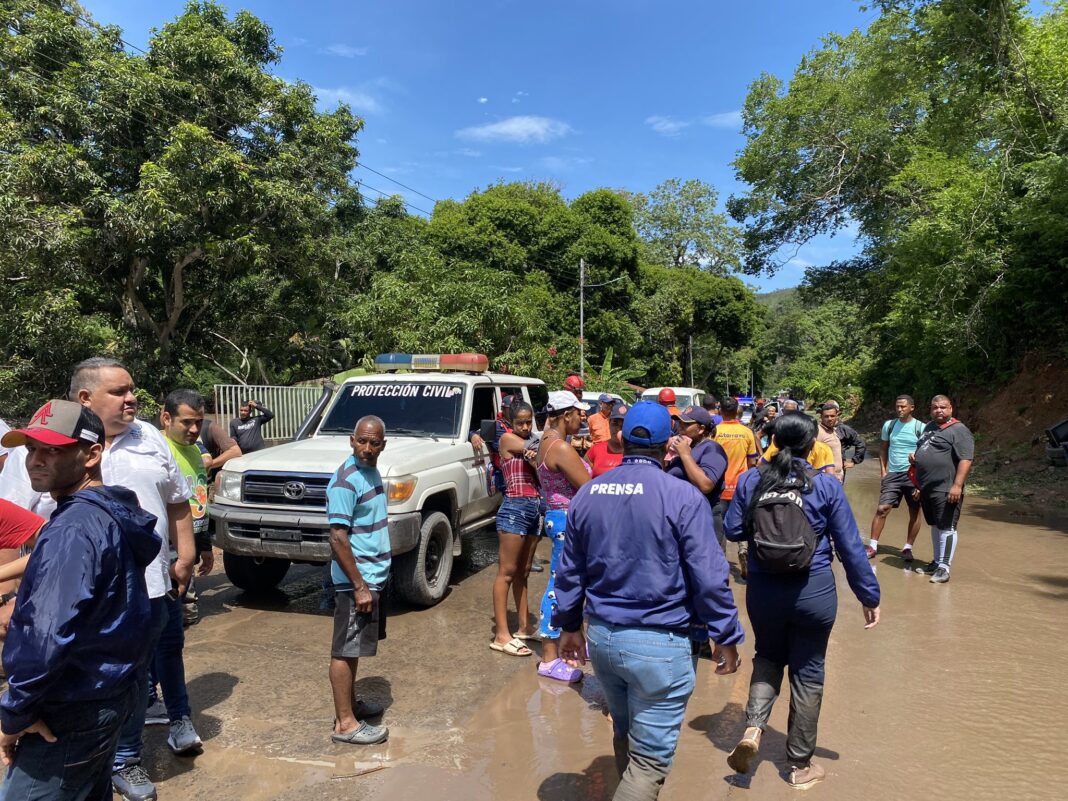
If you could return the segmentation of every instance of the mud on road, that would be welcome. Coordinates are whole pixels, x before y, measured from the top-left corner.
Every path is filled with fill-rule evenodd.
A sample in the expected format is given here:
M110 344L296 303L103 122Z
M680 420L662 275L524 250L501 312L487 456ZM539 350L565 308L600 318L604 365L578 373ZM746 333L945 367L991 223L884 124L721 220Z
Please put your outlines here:
M200 582L202 621L187 632L186 669L196 725L206 746L196 759L176 758L166 748L164 726L146 730L146 763L163 799L384 801L388 799L594 801L611 798L615 785L609 724L593 672L575 689L535 677L535 661L491 653L490 588L494 573L496 537L485 533L466 543L448 598L431 610L397 610L377 658L362 660L357 691L386 705L390 740L379 747L333 745L329 738L333 714L326 676L332 617L319 611L321 569L295 566L276 597L254 599L231 587L220 571ZM906 511L892 512L874 566L883 588L883 620L875 630L863 630L861 611L839 570L839 617L831 641L817 756L829 778L808 796L829 799L1063 799L1068 797L1068 762L1063 757L1068 707L1063 675L1068 659L1068 521L1035 509L968 498L960 526L960 543L950 584L939 587L906 570L895 549L904 541ZM735 676L717 677L702 659L674 767L661 798L666 800L794 798L781 774L788 702L785 687L751 777L735 777L724 758L743 730L752 643L742 646L743 666ZM846 489L865 534L877 498L878 466L870 462L851 472ZM545 573L532 575L532 606L539 600ZM916 557L930 558L929 536L921 531ZM744 609L744 585L734 585L739 607Z

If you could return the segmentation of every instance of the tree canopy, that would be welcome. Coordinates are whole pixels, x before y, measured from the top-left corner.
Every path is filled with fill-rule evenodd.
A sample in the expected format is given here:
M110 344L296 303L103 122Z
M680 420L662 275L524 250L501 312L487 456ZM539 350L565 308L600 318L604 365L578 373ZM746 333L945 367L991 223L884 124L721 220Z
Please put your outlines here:
M875 392L896 392L904 385L921 394L1012 368L1018 357L1033 347L1065 348L1068 338L1066 266L1068 253L1068 3L1057 0L1040 16L1030 16L1023 0L943 0L939 2L878 2L881 13L868 30L829 36L803 59L788 84L768 74L753 82L743 110L746 145L736 161L737 175L751 187L728 203L734 218L744 222L748 272L773 272L784 249L855 224L865 245L863 254L848 264L821 265L809 275L810 303L839 296L843 284L865 312L852 322L852 336L871 345L860 382Z

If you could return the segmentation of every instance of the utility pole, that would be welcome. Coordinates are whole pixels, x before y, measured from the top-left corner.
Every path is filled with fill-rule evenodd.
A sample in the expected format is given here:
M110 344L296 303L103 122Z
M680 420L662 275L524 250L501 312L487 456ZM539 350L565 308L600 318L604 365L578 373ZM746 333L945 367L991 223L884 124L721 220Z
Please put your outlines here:
M688 334L688 347L689 369L690 378L689 385L690 387L694 387L693 358L693 339L692 334Z
M585 270L584 259L580 258L579 273L580 304L580 375L584 381L584 369L585 365L584 352L584 300L585 278Z

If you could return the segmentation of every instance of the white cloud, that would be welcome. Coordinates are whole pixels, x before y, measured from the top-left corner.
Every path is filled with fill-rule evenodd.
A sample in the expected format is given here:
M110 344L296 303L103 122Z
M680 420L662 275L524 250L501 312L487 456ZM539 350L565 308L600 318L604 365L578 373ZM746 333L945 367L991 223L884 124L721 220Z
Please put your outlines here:
M478 98L477 101L480 104L484 104L488 103L488 98L483 96Z
M312 87L321 105L333 106L342 103L348 105L353 111L370 114L382 113L383 107L380 101L368 92L362 90L345 87L330 88L322 87Z
M475 149L469 148L461 148L454 152L456 152L459 155L472 158L477 158L482 155L481 151Z
M545 143L565 136L572 131L571 127L562 121L540 116L514 116L497 122L461 129L455 132L458 138L484 142L503 141L523 144L538 143Z
M715 128L726 129L737 131L741 130L742 122L742 114L740 110L732 111L714 114L703 117L701 121L704 125Z
M509 166L491 165L490 169L496 170L507 173L516 173L523 172L524 168L520 166Z
M296 37L290 41L290 45L296 47L304 46L308 43L308 39L301 37Z
M680 132L691 124L689 121L681 120L666 116L658 115L653 115L645 119L645 123L651 127L657 133L666 136L677 136Z
M368 48L364 47L356 47L346 44L336 43L328 46L323 50L328 54L344 58L353 58L367 55Z

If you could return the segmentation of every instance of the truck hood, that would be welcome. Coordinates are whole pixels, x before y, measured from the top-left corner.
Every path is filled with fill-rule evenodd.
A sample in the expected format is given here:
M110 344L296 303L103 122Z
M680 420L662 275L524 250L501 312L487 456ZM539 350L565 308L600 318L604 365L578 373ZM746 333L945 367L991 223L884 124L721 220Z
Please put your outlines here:
M347 435L317 437L267 448L227 462L223 469L238 472L262 471L269 472L332 474L352 453ZM386 446L379 459L378 468L383 477L397 476L410 472L410 466L413 461L435 450L449 450L457 444L457 440L404 437L394 435L389 437Z

